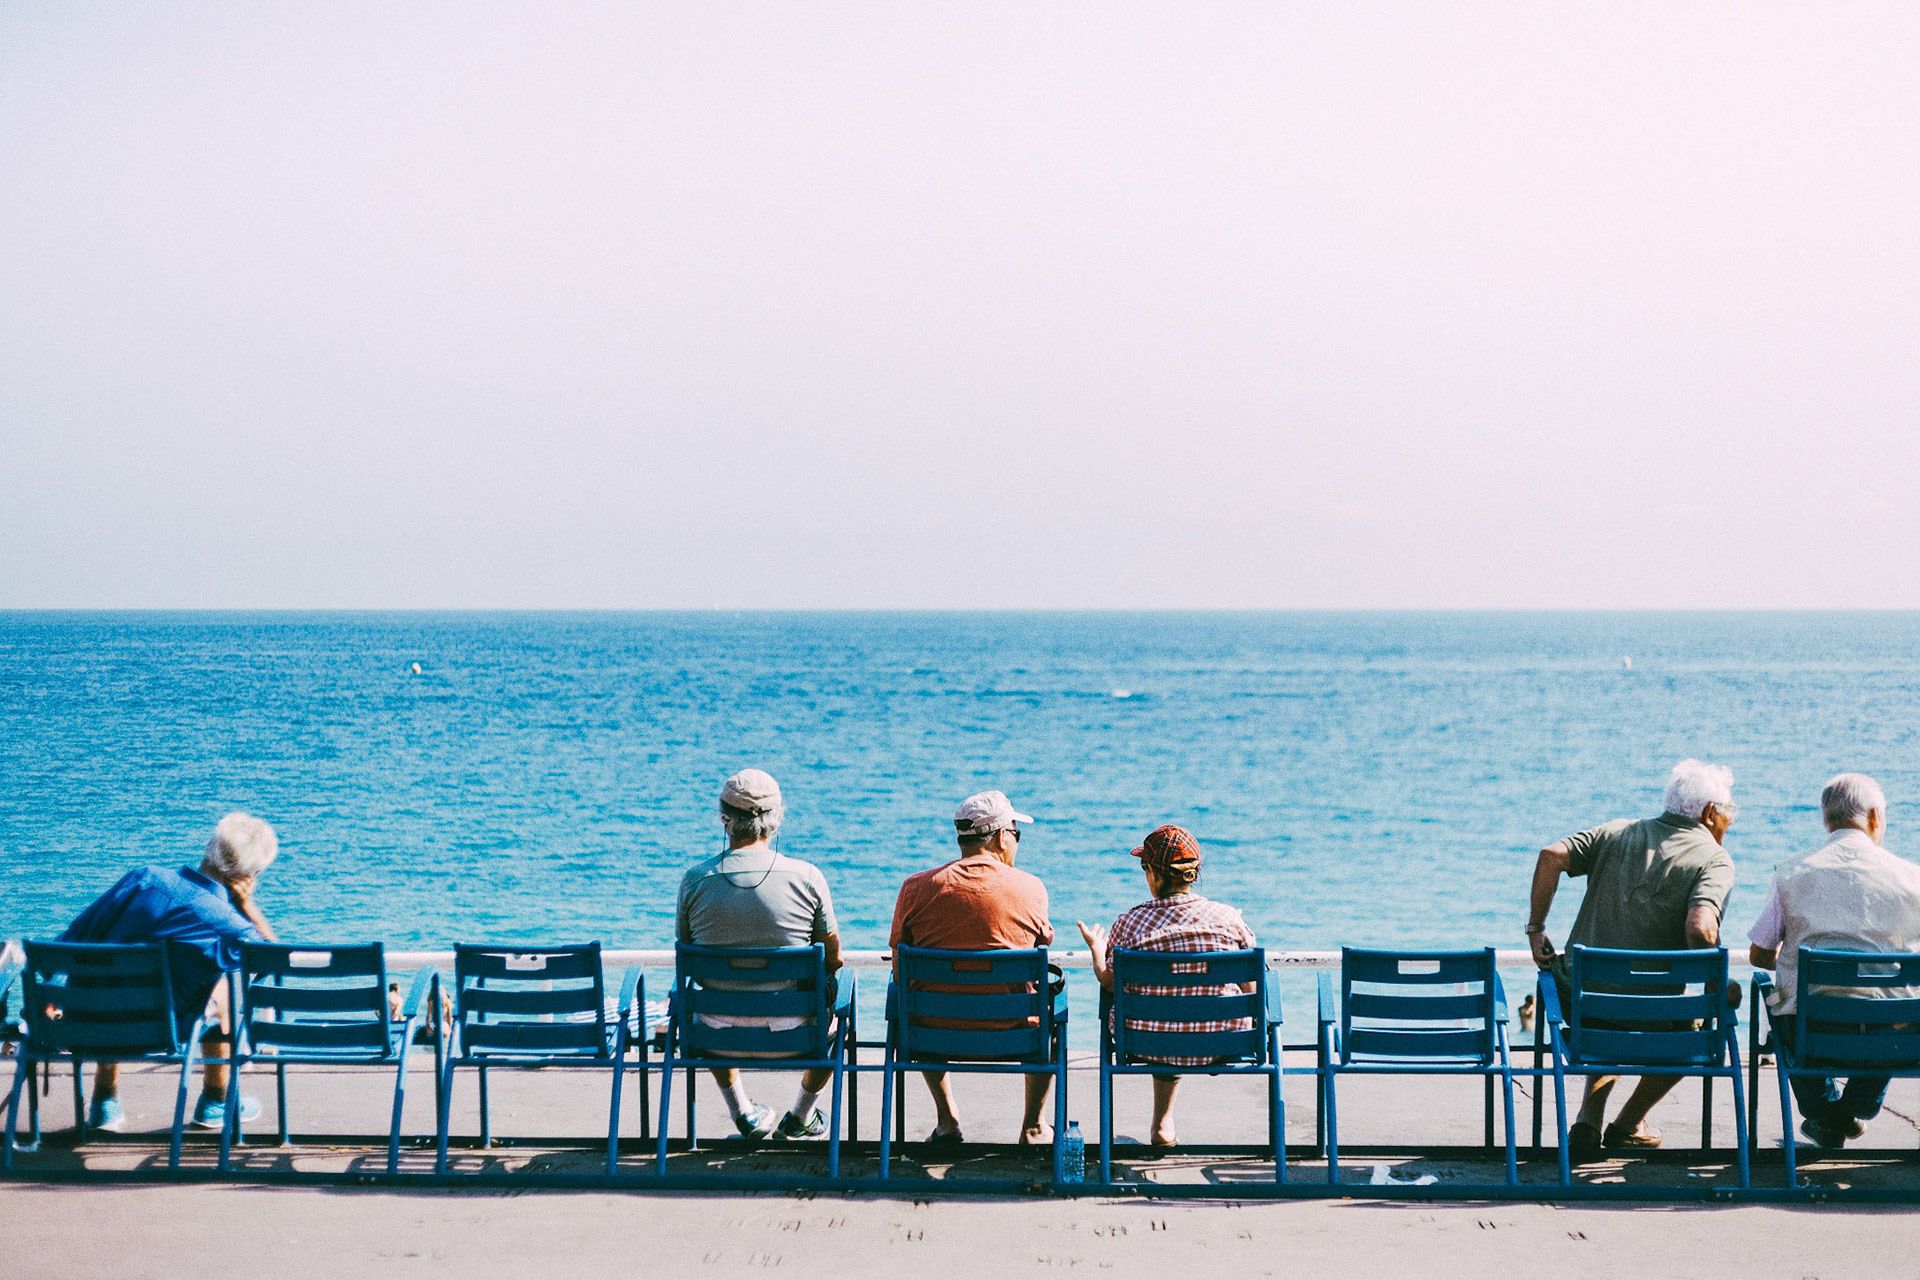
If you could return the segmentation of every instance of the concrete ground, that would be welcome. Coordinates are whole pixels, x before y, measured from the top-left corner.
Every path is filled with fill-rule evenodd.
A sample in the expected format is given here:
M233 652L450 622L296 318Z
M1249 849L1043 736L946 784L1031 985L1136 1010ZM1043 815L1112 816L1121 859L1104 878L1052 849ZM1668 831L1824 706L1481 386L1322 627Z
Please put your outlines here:
M714 1274L981 1276L1071 1272L1156 1275L1197 1266L1239 1276L1298 1274L1303 1267L1442 1276L1533 1270L1584 1276L1882 1276L1920 1273L1912 1248L1913 1211L1813 1206L1578 1206L1367 1199L1370 1178L1435 1176L1437 1188L1498 1181L1501 1166L1466 1150L1480 1140L1481 1094L1473 1082L1368 1079L1341 1089L1343 1175L1353 1199L1273 1203L1235 1199L1237 1186L1267 1181L1271 1169L1245 1150L1120 1160L1125 1175L1217 1191L1218 1199L953 1197L955 1182L1026 1182L1045 1176L1042 1158L999 1146L1017 1125L1017 1081L967 1078L957 1085L970 1138L985 1141L952 1162L923 1164L913 1143L898 1173L949 1180L945 1196L905 1180L896 1194L703 1194L273 1186L243 1182L247 1171L381 1169L385 1155L377 1143L273 1142L274 1088L264 1072L247 1086L267 1107L233 1183L73 1185L30 1178L162 1165L172 1081L160 1073L130 1072L122 1093L138 1132L76 1146L71 1139L71 1088L61 1076L43 1103L49 1132L42 1151L20 1157L20 1182L0 1183L0 1275L11 1277L475 1275ZM491 1084L496 1138L605 1135L605 1075L497 1072ZM370 1073L294 1070L289 1101L295 1135L382 1131L391 1079ZM1264 1100L1256 1084L1194 1078L1182 1088L1180 1131L1188 1144L1257 1144L1265 1131ZM1731 1186L1725 1150L1708 1157L1676 1150L1657 1161L1605 1161L1581 1170L1581 1181L1639 1186ZM675 1171L823 1173L820 1143L750 1149L731 1143L672 1158ZM455 1150L455 1169L594 1171L596 1152L534 1141ZM1903 1187L1920 1185L1920 1162L1817 1160L1805 1172L1821 1185ZM1899 1081L1864 1145L1909 1153L1920 1145L1920 1084ZM1685 1083L1654 1116L1673 1148L1697 1141L1700 1089ZM1763 1074L1757 1185L1780 1185L1778 1107L1771 1077ZM1312 1080L1288 1080L1289 1137L1303 1149L1313 1138ZM406 1129L414 1138L432 1131L432 1076L418 1069L410 1077ZM1072 1113L1097 1142L1096 1074L1082 1061L1072 1075ZM1145 1129L1146 1082L1123 1081L1115 1130L1124 1138ZM454 1132L471 1140L477 1129L475 1081L464 1074L455 1094ZM637 1100L629 1093L623 1170L644 1180ZM782 1106L792 1098L792 1072L749 1076L755 1097ZM727 1120L710 1083L700 1091L702 1136L721 1136ZM917 1140L931 1123L924 1091L911 1081L909 1135ZM877 1077L864 1094L859 1136L877 1136ZM1732 1139L1732 1110L1724 1086L1716 1098L1718 1143ZM1445 1158L1376 1153L1415 1144L1452 1145ZM1556 1179L1551 1153L1523 1168L1528 1183ZM1302 1152L1292 1175L1320 1182L1326 1166ZM430 1170L431 1148L409 1144L402 1168ZM207 1169L212 1155L203 1138L189 1144L188 1166ZM849 1153L848 1174L872 1174L872 1152ZM1518 1100L1525 1134L1530 1095Z

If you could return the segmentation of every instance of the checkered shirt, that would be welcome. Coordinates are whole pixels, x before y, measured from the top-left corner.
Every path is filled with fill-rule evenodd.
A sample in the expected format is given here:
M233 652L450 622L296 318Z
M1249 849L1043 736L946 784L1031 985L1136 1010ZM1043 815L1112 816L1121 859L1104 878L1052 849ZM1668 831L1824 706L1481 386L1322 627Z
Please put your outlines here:
M1189 892L1170 897L1151 900L1127 911L1114 924L1108 938L1111 948L1163 952L1203 952L1251 949L1258 944L1238 910ZM1194 1022L1173 1022L1129 1018L1129 1030L1164 1032L1205 1032L1247 1030L1253 1025L1249 1018ZM1128 995L1225 995L1240 990L1231 984L1198 988L1129 983ZM1215 1061L1210 1058L1167 1057L1151 1059L1172 1066L1203 1066Z

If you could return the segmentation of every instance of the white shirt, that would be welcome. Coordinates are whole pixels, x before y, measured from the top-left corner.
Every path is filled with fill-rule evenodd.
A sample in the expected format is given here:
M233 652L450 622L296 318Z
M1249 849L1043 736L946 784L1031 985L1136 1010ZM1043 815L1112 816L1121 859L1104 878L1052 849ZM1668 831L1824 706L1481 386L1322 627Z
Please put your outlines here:
M1769 1005L1776 1014L1793 1013L1797 985L1797 960L1800 947L1867 952L1920 952L1920 867L1881 848L1862 831L1849 828L1834 833L1831 842L1813 853L1779 866L1767 901L1748 938L1754 946L1777 950L1776 993ZM1906 988L1878 988L1849 993L1889 997L1913 997L1920 993Z

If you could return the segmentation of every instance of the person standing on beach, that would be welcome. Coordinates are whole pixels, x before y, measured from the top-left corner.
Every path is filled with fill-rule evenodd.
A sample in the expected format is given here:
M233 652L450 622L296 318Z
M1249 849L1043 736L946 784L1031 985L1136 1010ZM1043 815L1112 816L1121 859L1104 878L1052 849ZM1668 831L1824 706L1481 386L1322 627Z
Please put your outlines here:
M1553 974L1564 1003L1568 999L1569 971L1565 955L1556 951L1544 927L1562 875L1587 877L1587 889L1568 938L1569 945L1646 950L1671 950L1719 947L1721 917L1734 881L1733 861L1721 843L1738 810L1731 797L1732 770L1691 759L1678 763L1669 774L1663 813L1648 820L1614 820L1556 842L1539 851L1533 876L1526 936L1536 965ZM1604 1148L1629 1150L1658 1148L1661 1135L1644 1124L1649 1111L1678 1083L1678 1076L1643 1076L1611 1125L1605 1124L1605 1108L1617 1077L1590 1076L1578 1117L1569 1130L1569 1157L1576 1162L1591 1162Z
M1039 878L1014 867L1021 833L1019 825L1034 820L1016 811L1002 791L992 790L969 797L956 811L954 822L960 855L956 860L909 877L899 890L888 945L975 951L1030 949L1049 945L1053 939L1047 891ZM936 1109L936 1125L928 1142L951 1148L964 1140L947 1072L924 1072ZM1026 1076L1025 1113L1019 1141L1024 1144L1046 1143L1051 1137L1041 1118L1052 1084L1051 1074L1037 1073Z
M241 943L276 940L274 933L254 900L258 879L278 855L277 835L268 823L238 811L221 818L197 868L149 866L130 871L84 910L59 937L60 942L122 944L171 942L175 1010L184 1026L206 1011L208 1026L202 1042L207 1058L225 1057L223 1046L233 1027L223 975L239 966ZM117 1093L119 1063L97 1063L88 1125L109 1132L122 1128L126 1120ZM224 1124L228 1102L228 1068L222 1063L204 1067L202 1092L191 1117L195 1127L218 1129ZM261 1110L256 1099L241 1099L242 1119L254 1120Z
M828 979L841 967L841 944L825 876L812 864L783 855L771 847L785 814L779 784L763 770L745 769L726 780L719 797L720 816L727 840L726 851L689 869L681 882L676 911L676 934L680 942L706 947L781 948L822 944ZM753 1139L814 1137L826 1132L827 1118L816 1102L832 1076L831 1069L806 1071L792 1107L775 1123L771 1108L751 1101L737 1071L720 1067L712 1072L740 1134ZM756 1025L784 1031L804 1024L805 1018L702 1015L709 1025Z
M1823 789L1820 806L1830 840L1819 850L1779 866L1768 899L1750 934L1750 961L1756 968L1777 970L1777 984L1769 1002L1769 1017L1777 1042L1791 1042L1795 1031L1799 949L1803 946L1834 950L1887 953L1920 951L1920 867L1883 848L1888 803L1878 782L1862 773L1836 775ZM1880 1113L1889 1082L1886 1076L1853 1076L1841 1091L1835 1078L1796 1076L1789 1080L1803 1118L1802 1132L1823 1148L1838 1148L1865 1133L1862 1123ZM1911 988L1868 988L1850 994L1886 998L1913 998Z
M1077 924L1089 948L1099 983L1110 992L1113 988L1112 950L1194 953L1249 950L1258 944L1238 909L1206 899L1194 891L1201 869L1201 849L1194 835L1179 826L1165 825L1151 832L1131 854L1139 860L1151 898L1120 915L1109 934L1098 925ZM1171 1072L1154 1074L1151 1144L1157 1148L1177 1145L1171 1110L1181 1076ZM1206 1022L1171 1022L1128 1018L1128 1030L1185 1033L1245 1031L1254 1025L1248 1018ZM1243 989L1231 986L1192 988L1129 984L1128 996L1229 995ZM1168 1066L1204 1067L1216 1059L1173 1057L1150 1059Z

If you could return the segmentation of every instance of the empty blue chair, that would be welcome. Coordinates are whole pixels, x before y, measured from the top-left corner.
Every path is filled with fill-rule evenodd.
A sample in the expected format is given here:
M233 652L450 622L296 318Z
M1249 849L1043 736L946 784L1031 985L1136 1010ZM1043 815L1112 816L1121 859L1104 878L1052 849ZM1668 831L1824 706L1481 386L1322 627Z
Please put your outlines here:
M1342 948L1340 995L1336 1011L1330 975L1320 974L1318 1055L1329 1183L1339 1182L1337 1080L1344 1074L1467 1075L1485 1079L1485 1141L1493 1144L1493 1088L1497 1078L1504 1100L1506 1179L1509 1185L1517 1182L1513 1079L1507 1031L1508 1011L1493 948L1469 951L1400 951Z
M234 1055L233 1097L238 1095L240 1071L257 1060L275 1067L279 1143L289 1143L287 1066L305 1064L391 1068L394 1074L388 1142L388 1172L397 1171L408 1056L428 995L437 1087L445 1054L440 1031L440 974L428 968L417 973L399 1019L391 1017L384 948L380 943L330 947L243 943L240 976L243 1015ZM221 1168L229 1168L230 1145L241 1137L240 1107L232 1106L222 1135Z
M855 1041L854 976L850 971L827 975L823 945L761 949L704 947L682 943L676 945L676 981L670 998L657 1138L656 1169L666 1172L669 1098L675 1069L827 1069L832 1071L828 1163L829 1177L839 1176L845 1075ZM791 1027L709 1025L705 1018L799 1021ZM690 1150L698 1138L689 1104L687 1139Z
M1268 1132L1277 1182L1285 1183L1283 1068L1280 1009L1262 949L1215 952L1174 952L1116 949L1112 952L1113 991L1103 994L1101 1018L1100 1109L1102 1182L1111 1182L1113 1079L1116 1075L1180 1075L1265 1075L1268 1087ZM1167 1065L1167 1059L1209 1059L1204 1065Z
M1574 945L1569 952L1569 999L1564 1010L1553 975L1542 972L1539 983L1540 1025L1546 1034L1555 1088L1559 1169L1563 1186L1571 1183L1566 1094L1566 1075L1698 1076L1703 1082L1703 1150L1711 1147L1711 1081L1720 1076L1730 1080L1734 1095L1739 1184L1750 1187L1750 1147L1737 1035L1737 1011L1727 998L1728 958L1724 948L1669 951L1619 950Z
M1920 954L1851 952L1800 947L1790 1036L1773 1024L1770 1040L1775 1057L1783 1126L1786 1178L1789 1186L1799 1186L1792 1086L1793 1079L1862 1076L1920 1078L1920 999L1910 995L1876 996L1870 991L1920 988ZM1753 1026L1757 1030L1760 1010L1774 986L1771 973L1755 971ZM1757 1079L1750 1081L1750 1121L1757 1136ZM1752 1043L1750 1031L1749 1060L1756 1074L1760 1047Z
M980 1074L1050 1074L1054 1076L1053 1181L1063 1181L1067 1077L1067 1010L1064 991L1053 992L1046 948L992 951L955 951L900 946L895 953L895 975L888 992L880 1145L880 1176L889 1177L895 1092L907 1072L930 1070Z
M73 1067L76 1128L86 1131L83 1067L88 1062L140 1063L179 1066L179 1077L169 1149L169 1168L179 1167L191 1070L200 1056L198 1047L204 1024L199 1007L190 1014L176 1008L173 975L176 957L170 944L86 944L28 940L24 945L23 1004L25 1031L7 1104L5 1141L0 1153L0 1167L11 1168L18 1129L18 1107L23 1089L30 1088L34 1069L41 1063L68 1062ZM38 1109L32 1108L32 1144L40 1140Z
M606 1163L607 1174L616 1173L624 1066L630 1049L638 1047L643 1125L647 1118L647 1053L645 1032L636 1034L636 1010L645 1010L640 971L626 974L615 1017L608 1018L601 947L596 943L559 947L455 945L454 1041L443 1063L438 1123L436 1172L446 1172L451 1098L457 1070L465 1066L478 1071L481 1145L491 1146L488 1071L496 1068L524 1070L550 1068L599 1069L610 1074L610 1103Z

